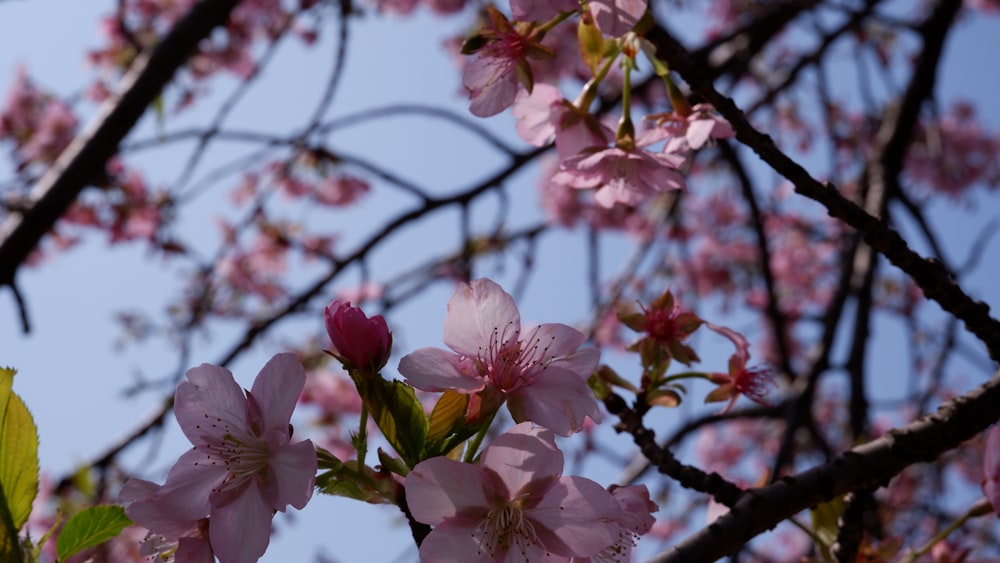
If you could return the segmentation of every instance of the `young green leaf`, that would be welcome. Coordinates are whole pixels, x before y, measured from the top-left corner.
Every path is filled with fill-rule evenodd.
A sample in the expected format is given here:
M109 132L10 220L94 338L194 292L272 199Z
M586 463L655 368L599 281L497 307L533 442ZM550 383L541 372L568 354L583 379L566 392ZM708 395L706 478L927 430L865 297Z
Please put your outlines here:
M125 515L124 508L113 505L100 505L86 508L69 519L57 539L57 555L59 559L63 560L87 548L95 546L116 536L126 527L132 524L131 520Z
M377 426L395 450L410 467L421 461L427 439L429 424L422 405L417 398L412 387L398 380L386 380L379 378L370 378L364 382L362 395Z
M6 512L4 520L12 527L15 536L30 515L32 504L37 493L39 468L37 451L38 445L37 430L30 413L19 396L12 392L12 382L16 371L9 368L0 368L0 498L5 506L0 512Z

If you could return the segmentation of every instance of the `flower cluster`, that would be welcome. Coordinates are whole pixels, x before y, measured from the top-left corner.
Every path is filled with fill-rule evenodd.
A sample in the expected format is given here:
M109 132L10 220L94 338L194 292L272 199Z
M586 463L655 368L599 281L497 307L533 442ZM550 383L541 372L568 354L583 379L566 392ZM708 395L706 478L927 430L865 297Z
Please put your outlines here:
M627 560L637 534L646 533L652 526L651 512L656 510L644 486L619 488L613 494L585 477L562 476L563 454L556 446L553 433L524 422L505 432L484 449L477 464L462 463L443 457L432 458L417 465L406 478L406 495L415 519L435 527L420 546L421 561L568 561L572 558L592 558L596 560Z
M633 31L648 9L644 0L612 0L590 2L582 9L573 2L543 3L512 0L510 6L513 22L489 5L489 24L467 41L462 52L476 56L463 67L463 83L470 97L470 112L481 117L495 115L513 105L513 114L519 121L517 131L525 141L540 147L554 138L560 160L559 170L551 177L554 184L566 188L594 190L597 203L606 208L639 206L658 193L684 189L686 183L680 172L687 154L706 145L711 140L731 137L735 134L729 124L716 115L711 105L701 104L691 107L678 92L668 76L664 75L675 111L648 116L654 127L637 137L630 113L629 96L625 95L618 130L613 133L590 112L600 84L607 79L613 62L619 61L624 73L622 86L628 95L630 71L640 50L650 57L652 52ZM576 102L565 101L557 84L561 74L546 75L544 61L556 58L557 51L546 44L546 36L571 27L567 19L578 12L580 17L578 46L590 71L584 79L588 81ZM648 150L651 145L663 143L660 150Z

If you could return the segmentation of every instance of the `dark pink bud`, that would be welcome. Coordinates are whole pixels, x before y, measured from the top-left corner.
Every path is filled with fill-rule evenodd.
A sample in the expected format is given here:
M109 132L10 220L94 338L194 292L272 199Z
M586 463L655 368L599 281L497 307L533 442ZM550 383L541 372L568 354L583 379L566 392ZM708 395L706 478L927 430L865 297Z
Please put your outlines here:
M349 368L380 370L387 362L391 351L392 337L382 316L377 314L369 319L360 308L352 307L349 302L335 300L325 308L325 325L333 345L335 355Z

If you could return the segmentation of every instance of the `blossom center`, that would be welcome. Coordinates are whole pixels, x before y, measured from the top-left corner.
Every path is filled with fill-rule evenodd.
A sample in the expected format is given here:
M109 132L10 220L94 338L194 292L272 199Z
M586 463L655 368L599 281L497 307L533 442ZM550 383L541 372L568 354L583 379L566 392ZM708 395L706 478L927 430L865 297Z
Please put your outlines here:
M213 492L220 492L235 489L254 476L264 476L268 467L269 449L267 441L256 435L250 434L218 417L211 417L205 414L206 423L223 430L220 438L206 438L205 443L194 447L205 454L206 460L194 463L198 465L216 465L223 464L228 473L224 480Z
M515 500L495 507L490 510L480 527L482 533L479 553L487 553L492 560L499 554L509 553L511 549L516 549L520 554L522 560L529 560L529 547L540 543L535 530L533 523L524 516L522 500Z
M519 331L511 322L504 327L493 329L490 339L486 348L479 347L477 362L482 374L489 378L491 383L504 392L512 392L521 387L532 384L540 375L551 359L549 350L556 337L550 336L545 343L537 328L528 338L523 340L519 339Z

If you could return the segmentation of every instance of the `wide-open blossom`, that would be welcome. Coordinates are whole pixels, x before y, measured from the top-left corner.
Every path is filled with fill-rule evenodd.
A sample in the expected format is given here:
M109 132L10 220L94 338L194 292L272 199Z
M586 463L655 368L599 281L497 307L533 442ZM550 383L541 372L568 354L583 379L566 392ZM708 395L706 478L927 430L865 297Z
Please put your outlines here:
M655 193L684 189L685 181L678 171L684 159L668 154L655 154L638 147L629 149L616 146L589 152L585 151L561 161L561 170L551 177L554 183L580 189L596 189L595 200L603 206L609 208L617 202L632 206L640 205Z
M405 486L407 502L415 519L435 527L420 545L420 561L460 563L512 561L526 562L555 561L559 558L589 557L614 544L618 539L621 510L613 496L598 484L586 478L561 475L564 460L551 432L523 422L504 433L483 450L478 464L463 463L443 457L435 457L417 464L407 476Z
M723 412L730 410L740 395L744 395L755 402L764 405L770 405L765 397L773 385L773 373L771 369L765 366L756 366L752 368L746 366L750 358L749 345L745 337L731 329L710 323L705 323L708 328L730 339L736 347L736 352L730 357L728 373L715 373L709 374L710 379L720 386L708 394L705 401L710 402L730 400Z
M179 384L175 395L174 410L181 428L194 447L183 455L170 470L165 484L129 506L125 512L138 523L169 539L179 537L195 523L209 517L208 537L215 554L223 563L257 561L269 544L272 517L275 511L285 511L289 504L301 510L311 498L317 466L315 448L309 440L291 443L290 417L305 383L305 371L294 355L285 353L274 356L261 370L250 391L244 392L226 368L205 364L187 371L187 380Z
M380 314L369 318L359 307L352 307L349 302L334 300L325 308L324 317L327 331L335 348L334 352L342 361L346 360L352 368L379 370L387 363L392 347L392 336L388 329L385 319Z
M493 281L481 278L460 286L449 301L444 331L444 342L454 353L435 348L422 348L402 358L398 369L410 385L426 391L455 390L484 397L487 402L497 395L506 401L512 416L516 422L532 421L565 437L582 429L586 417L599 422L601 414L595 397L585 382L596 367L600 353L594 348L577 349L586 340L583 334L569 326L556 323L542 324L532 328L522 327L519 312L512 297Z

